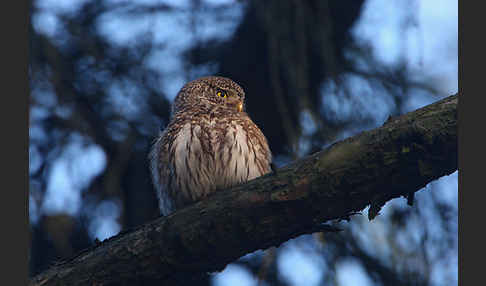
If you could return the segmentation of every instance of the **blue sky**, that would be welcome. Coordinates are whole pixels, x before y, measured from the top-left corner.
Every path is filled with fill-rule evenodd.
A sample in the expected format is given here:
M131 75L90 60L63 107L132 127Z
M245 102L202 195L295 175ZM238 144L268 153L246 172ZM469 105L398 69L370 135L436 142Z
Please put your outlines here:
M369 44L372 48L372 54L380 63L393 64L401 60L406 61L410 75L419 82L432 83L442 96L453 94L458 91L458 64L457 47L458 29L457 25L458 17L457 1L445 0L412 1L367 0L363 13L353 30L353 36L358 40ZM30 220L35 223L39 212L77 214L80 210L82 188L95 176L103 171L106 165L104 151L95 144L83 145L73 138L72 142L55 162L49 176L46 198L42 205L34 204L35 192L31 187ZM172 78L164 75L164 92L172 99L187 80L184 74L179 52L187 48L191 39L179 35L187 34L186 17L184 10L176 13L162 14L155 22L146 18L131 18L129 26L126 19L107 14L99 23L101 29L113 42L127 42L137 34L152 28L158 31L156 39L169 45L167 49L153 54L148 65L165 74L173 74ZM325 265L318 257L290 243L278 260L278 267L292 285L318 285ZM360 98L366 108L358 110L340 97L330 84L323 84L322 91L335 94L325 106L341 116L358 112L374 114L377 126L388 116L392 104L361 80L350 76L353 88L366 96ZM117 201L105 201L90 212L94 218L89 228L92 236L101 240L116 234L120 229L117 220L120 210ZM236 1L207 1L216 4L235 3L234 8L227 10L228 16L221 19L201 18L197 36L201 39L216 35L226 37L235 29L237 22L228 19L241 19L243 4ZM51 36L63 31L52 11L69 11L77 8L85 0L43 0L38 3L46 10L33 19L35 28ZM346 261L338 268L337 279L341 285L372 285L361 266L353 261ZM257 285L257 281L241 267L231 265L214 278L217 285ZM457 173L436 181L442 199L457 206ZM436 100L413 90L406 104L406 111L411 111ZM380 232L380 219L386 219L387 212L385 207L381 218L369 224L371 231ZM189 1L160 1L186 8ZM457 258L450 258L454 265L445 267L448 271L457 271ZM35 168L35 150L30 150L31 168ZM431 277L442 277L440 269L436 269ZM32 136L41 136L34 130L30 130ZM411 25L403 32L402 28L411 21ZM137 2L152 3L157 1L145 0ZM411 14L417 17L410 18L409 11L416 11ZM405 203L396 199L395 205ZM220 33L222 27L228 33ZM122 24L125 29L118 29ZM207 67L208 73L213 68ZM352 134L342 134L346 137ZM439 286L442 281L436 281Z

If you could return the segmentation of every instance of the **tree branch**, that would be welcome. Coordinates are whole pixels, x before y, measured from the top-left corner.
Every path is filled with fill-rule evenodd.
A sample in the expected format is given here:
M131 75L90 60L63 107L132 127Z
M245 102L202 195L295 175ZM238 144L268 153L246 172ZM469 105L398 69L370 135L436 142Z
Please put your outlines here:
M337 143L322 151L295 162L273 173L228 190L216 193L207 199L180 210L167 217L161 217L134 230L123 232L87 250L68 260L57 264L32 279L29 285L128 285L155 282L165 285L175 285L188 279L196 279L202 273L222 270L227 264L248 253L280 244L297 236L318 231L323 222L348 217L370 205L377 214L380 207L390 199L411 194L422 188L428 183L457 170L457 109L458 95L456 94L413 112L388 120L382 127L362 133Z

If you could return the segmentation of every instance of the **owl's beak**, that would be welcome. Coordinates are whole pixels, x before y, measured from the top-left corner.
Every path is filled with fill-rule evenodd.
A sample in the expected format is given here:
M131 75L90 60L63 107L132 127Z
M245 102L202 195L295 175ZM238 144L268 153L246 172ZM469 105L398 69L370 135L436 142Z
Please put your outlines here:
M226 98L226 102L227 106L231 106L229 107L234 108L239 112L242 112L243 110L243 103L239 98L231 96L231 97Z

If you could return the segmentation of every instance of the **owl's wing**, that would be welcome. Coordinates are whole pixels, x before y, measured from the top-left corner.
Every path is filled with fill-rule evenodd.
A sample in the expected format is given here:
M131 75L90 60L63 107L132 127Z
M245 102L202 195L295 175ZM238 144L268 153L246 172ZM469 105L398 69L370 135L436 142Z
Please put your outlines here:
M154 185L159 202L159 206L161 214L165 216L172 212L174 208L172 201L169 196L170 181L170 176L169 159L166 141L165 139L167 130L166 130L158 136L153 145L149 154L150 165L150 169L152 177L152 181Z
M247 133L250 134L249 138L254 149L257 154L256 157L256 162L260 171L261 175L263 175L273 171L272 160L272 154L269 147L267 140L263 133L253 121L248 117L247 120Z

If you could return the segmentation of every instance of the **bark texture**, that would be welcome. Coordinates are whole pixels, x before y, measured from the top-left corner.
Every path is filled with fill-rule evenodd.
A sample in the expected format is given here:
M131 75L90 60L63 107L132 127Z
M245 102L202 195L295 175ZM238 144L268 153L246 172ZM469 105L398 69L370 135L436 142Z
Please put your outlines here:
M456 94L408 114L388 119L382 127L362 133L334 144L322 151L297 161L270 174L234 188L216 193L208 199L185 208L167 217L162 217L132 230L123 232L87 250L68 260L57 264L32 279L29 285L130 285L155 282L165 285L177 285L189 280L197 281L198 274L222 270L227 264L248 253L280 244L299 235L310 233L325 229L322 225L326 221L348 217L370 205L370 218L374 217L385 202L397 197L406 196L412 201L414 193L430 182L457 170L457 109L458 95Z

